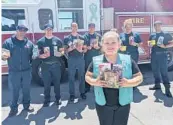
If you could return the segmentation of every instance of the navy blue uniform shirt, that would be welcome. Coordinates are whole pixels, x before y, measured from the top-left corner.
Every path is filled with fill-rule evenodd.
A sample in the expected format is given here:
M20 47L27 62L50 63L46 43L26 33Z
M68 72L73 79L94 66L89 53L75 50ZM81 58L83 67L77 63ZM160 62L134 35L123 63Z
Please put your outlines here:
M84 40L84 45L86 45L85 39L79 34L77 36L73 36L72 34L69 35L64 38L64 44L68 49L69 47L70 42L72 45L74 42L74 40L79 39ZM70 52L68 54L69 57L82 57L83 55L84 54L80 52L75 49Z
M44 47L49 47L50 53L50 57L49 57L45 59L41 59L45 62L55 62L59 61L60 57L58 57L54 56L54 47L57 47L58 52L60 48L63 48L63 44L61 40L62 39L60 39L57 37L54 36L50 39L45 38L47 37L42 37L40 40L39 39L37 43L38 47L39 51L40 49L40 54L43 54L44 52Z
M24 40L18 40L14 34L11 38L9 38L6 40L5 41L2 47L2 48L6 49L10 51L10 56L12 57L8 58L8 69L10 73L10 71L12 72L16 72L25 71L31 69L32 53L33 47L33 43L29 40L27 39L29 38L24 38Z
M123 47L124 46L127 46L127 50L126 51L130 53L133 52L137 52L138 54L138 48L139 47L135 46L130 45L130 44L129 40L130 42L129 37L133 36L134 40L134 42L139 43L143 42L142 41L139 34L135 32L131 32L130 34L122 33L120 34L120 38L122 42Z
M156 42L156 46L155 44L152 48L152 52L163 52L167 50L167 49L159 47L160 46L157 46L158 41L159 37L163 37L164 38L162 42L163 42L164 45L167 45L169 41L172 41L173 39L171 35L171 34L164 32L166 33L163 32L159 32L161 33L152 33L149 38L149 40L155 40Z

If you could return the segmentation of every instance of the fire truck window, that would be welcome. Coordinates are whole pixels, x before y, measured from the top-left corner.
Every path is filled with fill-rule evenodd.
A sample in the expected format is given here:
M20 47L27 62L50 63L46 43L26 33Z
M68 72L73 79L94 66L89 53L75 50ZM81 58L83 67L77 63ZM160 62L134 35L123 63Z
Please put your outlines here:
M75 3L74 0L58 0L58 7L61 8L83 8L83 0L75 0Z
M39 22L39 26L41 30L44 30L44 25L49 23L50 24L54 25L53 22L53 14L51 9L40 9L38 10Z
M59 30L67 30L71 29L71 23L73 22L77 22L78 24L78 28L80 29L84 29L83 8L83 0L75 0L75 3L74 0L58 0L58 26Z
M2 21L1 23L2 27L2 31L14 31L16 30L16 26L22 24L26 25L25 14L25 13L24 9L2 9Z

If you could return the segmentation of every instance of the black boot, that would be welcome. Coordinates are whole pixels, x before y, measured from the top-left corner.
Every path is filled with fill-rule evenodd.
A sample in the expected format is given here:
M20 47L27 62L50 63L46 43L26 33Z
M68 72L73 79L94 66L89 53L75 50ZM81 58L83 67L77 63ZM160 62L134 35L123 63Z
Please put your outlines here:
M8 117L16 116L18 112L18 109L11 109L9 114Z
M172 98L172 95L170 91L170 84L164 84L165 88L165 93L167 97Z
M160 90L161 88L160 84L155 84L154 87L149 88L149 90Z
M86 100L87 97L86 97L85 93L83 93L80 95L83 100Z

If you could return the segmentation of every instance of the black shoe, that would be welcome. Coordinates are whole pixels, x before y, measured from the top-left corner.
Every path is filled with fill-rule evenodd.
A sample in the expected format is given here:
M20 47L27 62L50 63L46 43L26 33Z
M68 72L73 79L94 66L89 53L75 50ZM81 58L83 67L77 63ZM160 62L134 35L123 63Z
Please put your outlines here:
M83 100L87 100L85 99L87 98L85 94L82 94L80 95Z
M16 110L10 110L10 112L8 116L9 117L15 116L18 112L17 108Z
M153 87L149 88L149 90L160 90L161 88L161 86L160 85L156 85Z
M44 102L43 107L49 107L50 102Z
M24 108L24 111L30 112L34 112L34 108L31 107L31 106L28 108Z
M168 98L172 98L173 97L169 89L167 89L165 93Z
M70 100L69 98L70 102L74 102L75 98L75 96L74 95L70 95Z
M60 99L55 102L57 106L62 104L61 99Z

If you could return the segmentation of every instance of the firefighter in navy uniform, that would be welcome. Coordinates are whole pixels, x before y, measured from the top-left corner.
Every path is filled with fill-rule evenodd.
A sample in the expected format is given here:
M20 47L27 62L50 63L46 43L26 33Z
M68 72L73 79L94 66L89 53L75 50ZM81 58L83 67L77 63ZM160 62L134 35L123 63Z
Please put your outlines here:
M151 58L151 63L153 74L155 79L155 83L154 87L150 88L150 90L156 90L161 89L160 82L161 84L161 80L160 75L161 75L163 82L163 83L165 87L165 93L167 97L172 97L172 95L170 91L170 82L168 77L167 60L167 48L173 47L173 39L171 35L169 33L163 32L161 27L162 23L161 21L157 21L154 23L154 27L156 31L156 33L151 34L149 40L149 46L152 47Z
M61 72L61 68L60 57L62 56L63 52L63 44L61 40L53 35L53 26L49 24L46 24L44 27L45 32L45 36L40 39L37 43L39 51L39 58L42 59L41 71L43 83L44 83L44 103L43 107L48 107L50 103L50 99L51 83L53 83L56 102L55 102L57 106L61 104L60 87Z
M85 100L86 99L85 90L85 81L84 77L85 73L85 68L84 53L83 49L85 42L83 37L77 32L78 28L78 24L75 22L74 21L71 25L72 33L64 38L64 43L66 52L68 53L68 66L69 84L69 89L70 97L69 101L72 102L74 102L75 96L75 78L76 70L78 71L79 85L79 90L81 98ZM86 46L85 47L86 49Z
M137 64L138 62L139 55L138 48L140 45L142 41L140 35L137 33L132 31L133 24L131 19L127 19L129 20L125 20L124 24L125 32L120 34L120 38L122 42L122 47L120 49L123 53L131 55L131 57ZM123 48L125 49L122 49Z
M86 43L87 47L86 48L84 57L85 59L85 71L87 71L89 65L92 61L92 58L95 56L97 56L101 54L100 49L99 43L101 40L101 35L95 32L95 24L93 23L89 23L91 24L88 24L89 31L88 32L84 34L84 36ZM85 83L85 93L89 92L90 90L90 86L86 81Z
M30 86L32 77L31 76L31 70L32 52L33 46L32 42L25 37L26 33L28 30L28 28L27 27L23 25L18 25L20 26L17 26L16 34L9 38L5 41L2 47L2 59L4 60L8 60L8 69L9 73L8 77L9 87L12 92L12 102L10 106L11 110L9 114L9 116L13 116L17 114L18 112L18 103L20 88L22 88L23 98L23 106L25 111L31 112L35 110L31 107L30 106Z

